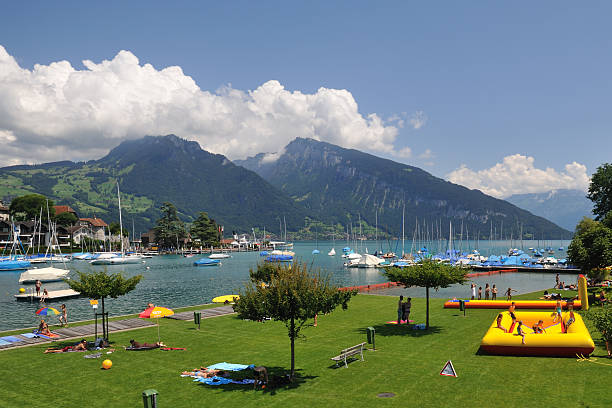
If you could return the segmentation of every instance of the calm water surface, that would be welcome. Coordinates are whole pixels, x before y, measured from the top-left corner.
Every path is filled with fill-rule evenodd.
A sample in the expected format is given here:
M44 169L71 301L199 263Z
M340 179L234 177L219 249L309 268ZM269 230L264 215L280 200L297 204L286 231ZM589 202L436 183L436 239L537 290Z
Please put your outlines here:
M208 303L216 296L237 293L248 280L249 270L263 259L257 252L233 253L232 258L223 260L220 267L194 267L193 263L200 255L190 258L172 255L155 257L142 264L106 267L109 272L121 272L127 277L141 274L145 277L132 292L116 299L107 299L105 303L111 316L141 312L150 301L157 305L172 308ZM340 254L345 242L295 242L295 256L313 266L329 272L333 283L340 286L362 285L387 282L381 272L375 269L345 269ZM0 331L33 326L39 322L35 312L39 307L38 303L16 301L13 296L19 291L18 279L21 272L0 272ZM485 283L497 284L500 296L508 286L522 293L553 287L555 281L553 273L513 273L473 278L477 285L485 287ZM67 305L69 321L73 321L93 318L93 311L86 297L48 303L57 309L62 302ZM401 241L381 242L366 241L351 245L358 252L363 253L367 249L371 254L377 249L386 251L391 250L401 254ZM511 244L507 241L479 242L479 250L484 255L505 253ZM434 297L450 298L469 296L469 285L456 285L430 294ZM85 261L74 261L68 264L71 270L90 271L104 267L91 265ZM569 242L553 241L545 245L555 248L557 257L564 258L566 253L556 250L562 245L566 246ZM400 291L414 297L424 297L424 289L411 288ZM42 285L49 290L65 289L68 285L60 281ZM573 283L577 276L570 274L562 274L560 279ZM462 250L473 249L476 243L463 241ZM333 245L338 255L332 257L326 255ZM523 242L524 248L538 246L536 242ZM406 241L405 252L411 251L411 243ZM316 247L322 252L318 256L311 253ZM437 250L432 243L430 249ZM521 246L514 243L513 247Z

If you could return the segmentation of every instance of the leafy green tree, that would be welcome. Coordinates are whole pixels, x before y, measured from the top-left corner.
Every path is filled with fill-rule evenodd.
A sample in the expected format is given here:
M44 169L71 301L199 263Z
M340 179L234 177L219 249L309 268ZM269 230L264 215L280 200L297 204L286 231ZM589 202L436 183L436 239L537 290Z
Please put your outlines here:
M120 235L121 231L121 230L120 226L118 222L111 222L108 227L111 234L115 236L116 236ZM123 230L123 235L124 237L128 237L130 232L126 229Z
M419 287L425 287L426 291L426 328L429 329L429 289L433 287L436 291L440 288L445 288L453 284L462 284L466 283L468 270L459 267L441 263L430 259L425 259L413 266L404 268L389 268L384 271L384 274L389 281L399 283L406 287L416 286Z
M256 272L251 271L251 281L240 294L240 298L233 307L239 318L260 321L267 317L284 323L287 328L291 344L291 370L290 377L293 381L295 374L295 340L306 323L320 313L331 313L338 305L346 309L351 298L358 291L339 291L337 287L330 285L328 276L322 276L320 272L310 275L307 264L296 264L289 266L274 264L274 268L264 267L272 273L267 274L268 284L262 284L261 276Z
M597 168L596 172L592 175L587 196L594 204L593 212L596 216L596 220L602 220L608 213L612 211L612 164L606 163Z
M576 232L568 248L567 254L571 263L579 267L583 273L587 274L593 280L600 281L604 279L607 273L605 267L612 265L612 229L608 228L602 223L585 218L576 226Z
M602 334L602 337L605 342L607 351L609 357L612 357L612 351L611 347L612 339L612 307L608 306L601 308L591 308L585 316L591 321L592 321L597 330Z
M210 218L206 212L200 212L198 217L193 223L190 232L192 238L199 239L202 243L203 246L214 246L219 244L219 233L218 226L214 220Z
M51 217L55 216L54 202L39 194L27 194L13 199L9 208L10 215L17 221L25 221L32 220L36 217L39 217L42 209L42 219L47 221L47 204Z
M177 244L177 240L183 239L186 235L185 224L179 219L176 208L172 203L164 202L161 208L162 217L158 219L154 228L157 243L162 247L167 248L173 247Z
M77 223L78 219L78 218L74 213L70 212L63 212L55 217L55 221L60 225L64 226L65 227L73 225Z
M107 270L89 273L77 272L79 279L74 279L66 280L70 288L91 299L100 299L102 312L105 317L105 306L104 299L108 297L115 299L128 293L133 290L144 276L140 275L125 279L121 273L109 274L108 275ZM104 322L103 316L103 337L108 340L108 321Z

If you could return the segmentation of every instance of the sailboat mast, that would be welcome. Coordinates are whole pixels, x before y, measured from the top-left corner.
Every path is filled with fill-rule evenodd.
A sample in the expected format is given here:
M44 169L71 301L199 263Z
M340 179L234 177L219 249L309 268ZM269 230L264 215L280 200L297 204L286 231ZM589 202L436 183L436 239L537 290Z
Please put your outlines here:
M405 225L405 204L403 205L402 220L402 257L404 256L405 252L405 233L404 229Z
M120 230L120 234L121 252L122 256L124 256L123 239L122 220L121 205L120 198L120 194L118 180L117 183L118 202L119 210L119 218ZM178 246L178 242L177 240L177 244Z

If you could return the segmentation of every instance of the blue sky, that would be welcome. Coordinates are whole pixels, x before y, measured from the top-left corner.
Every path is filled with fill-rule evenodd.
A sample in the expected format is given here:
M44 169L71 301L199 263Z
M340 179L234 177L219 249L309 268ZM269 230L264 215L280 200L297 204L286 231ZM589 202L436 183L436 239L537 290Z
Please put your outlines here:
M291 138L292 128L312 128L318 138L424 168L436 175L501 196L524 190L531 192L567 187L585 188L585 177L608 159L612 149L610 103L611 88L612 38L609 22L612 4L605 2L415 2L177 2L131 2L86 3L82 2L8 2L0 16L0 44L22 69L32 70L35 64L47 65L66 59L75 71L88 71L81 61L90 59L95 64L113 60L122 49L138 57L138 65L151 64L157 72L169 66L179 66L204 93L227 94L234 90L245 94L227 101L222 110L237 109L227 121L240 122L243 138L249 138L249 124L255 123L240 113L251 101L248 93L274 80L287 91L318 97L297 103L294 95L286 95L281 104L298 104L291 112L315 109L318 120L330 120L328 125L312 125L303 117L294 121L285 115L283 125L257 122L254 140L272 132L280 149ZM79 159L96 157L123 138L137 137L139 130L173 130L173 119L183 124L186 113L167 116L163 126L129 123L107 137L96 137L93 128L62 128L76 113L47 117L14 114L7 108L0 110L0 135L12 146L11 157L0 156L8 164L66 158ZM228 155L243 156L241 137L226 145L219 141L228 137L202 125L211 121L209 116L195 118L193 127L177 126L176 134L197 140L205 147ZM334 104L347 102L347 95L323 95L318 89L346 90L357 105L362 120L375 113L382 123L367 123L345 131L342 137L333 134L335 129L348 126L341 118L351 114L335 109ZM57 132L43 135L62 147L38 152L26 147L40 142L38 122L58 120ZM273 145L251 143L252 154L273 150ZM76 134L86 134L76 148L69 149L66 140L74 142ZM16 95L6 80L0 96ZM280 108L262 101L275 117ZM143 78L144 83L156 83L155 76ZM211 109L207 103L198 102L199 109ZM215 122L215 129L224 128L226 123ZM96 117L113 115L103 110ZM372 143L379 133L382 143ZM83 91L99 86L92 82ZM135 109L147 116L146 108ZM63 138L62 131L75 135ZM296 136L310 133L295 131Z

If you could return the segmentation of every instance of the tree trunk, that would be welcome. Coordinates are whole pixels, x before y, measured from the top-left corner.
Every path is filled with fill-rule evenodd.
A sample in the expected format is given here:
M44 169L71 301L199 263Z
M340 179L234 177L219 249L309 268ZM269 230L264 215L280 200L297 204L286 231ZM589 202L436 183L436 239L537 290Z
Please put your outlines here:
M426 287L426 329L429 329L429 287Z
M102 308L102 319L103 337L107 342L108 340L108 336L106 320L105 309L104 301L104 297L101 298Z
M294 320L295 319L291 318L290 330L291 350L291 365L290 380L293 381L294 377L295 370L295 366L294 362L295 362L294 355L294 351L295 329L295 325Z

